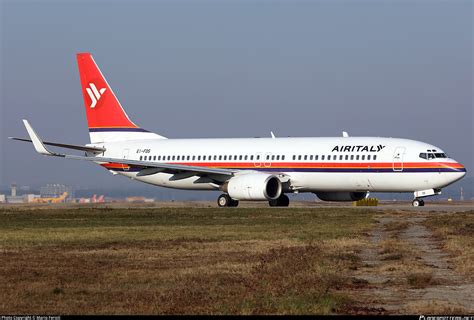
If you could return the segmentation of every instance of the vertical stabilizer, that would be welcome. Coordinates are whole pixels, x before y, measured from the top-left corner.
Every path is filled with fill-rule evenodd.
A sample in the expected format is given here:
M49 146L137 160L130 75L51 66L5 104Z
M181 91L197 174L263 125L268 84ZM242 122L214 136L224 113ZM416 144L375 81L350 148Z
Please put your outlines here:
M131 121L98 67L90 53L78 53L77 59L87 119L91 142L94 143L120 141L165 138L141 128Z

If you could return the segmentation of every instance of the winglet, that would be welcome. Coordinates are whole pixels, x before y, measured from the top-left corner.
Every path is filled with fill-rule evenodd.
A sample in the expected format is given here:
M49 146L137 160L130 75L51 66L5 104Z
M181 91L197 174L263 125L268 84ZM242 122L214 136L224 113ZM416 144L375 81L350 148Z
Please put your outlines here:
M23 122L28 133L37 152L41 154L46 155L52 156L57 155L49 151L44 145L42 141L31 126L27 120L23 119Z

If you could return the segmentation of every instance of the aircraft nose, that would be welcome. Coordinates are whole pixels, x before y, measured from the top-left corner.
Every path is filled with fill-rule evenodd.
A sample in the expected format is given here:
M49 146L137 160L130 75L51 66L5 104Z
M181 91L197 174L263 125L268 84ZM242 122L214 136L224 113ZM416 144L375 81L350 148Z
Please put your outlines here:
M449 165L449 168L454 172L456 177L455 177L454 181L456 181L462 178L466 175L467 171L465 167L460 163L456 161L453 162L453 163Z

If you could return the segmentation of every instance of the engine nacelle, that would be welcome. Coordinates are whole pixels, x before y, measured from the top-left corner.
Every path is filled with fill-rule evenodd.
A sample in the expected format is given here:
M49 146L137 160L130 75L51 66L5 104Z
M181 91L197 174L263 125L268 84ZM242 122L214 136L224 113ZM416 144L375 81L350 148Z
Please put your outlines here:
M270 174L258 173L248 173L233 177L224 185L223 190L228 193L231 198L238 200L275 200L282 194L282 185L278 177Z
M324 201L357 201L366 198L368 194L368 192L317 192L316 194L318 198Z

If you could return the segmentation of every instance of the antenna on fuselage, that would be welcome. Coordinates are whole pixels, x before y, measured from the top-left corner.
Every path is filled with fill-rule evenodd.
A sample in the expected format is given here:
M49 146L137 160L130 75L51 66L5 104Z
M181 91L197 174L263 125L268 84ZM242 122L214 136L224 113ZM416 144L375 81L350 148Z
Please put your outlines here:
M349 137L349 134L345 131L343 131L342 134L343 137L345 138Z

